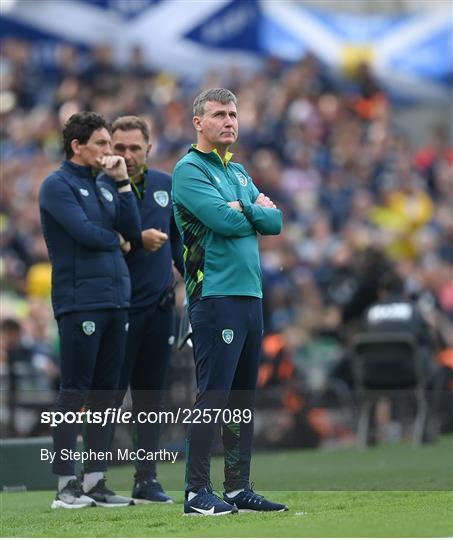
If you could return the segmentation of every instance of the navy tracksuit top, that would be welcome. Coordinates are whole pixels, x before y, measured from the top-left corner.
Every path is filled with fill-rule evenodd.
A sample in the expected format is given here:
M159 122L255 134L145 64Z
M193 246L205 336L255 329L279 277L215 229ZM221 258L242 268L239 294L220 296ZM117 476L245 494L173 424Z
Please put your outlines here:
M138 310L150 306L159 300L164 293L173 283L172 260L182 276L184 271L182 241L174 220L171 197L171 176L164 172L150 168L143 173L144 178L137 189L139 193L134 192L140 214L142 230L152 228L159 229L167 234L169 238L158 251L150 252L142 248L141 235L137 234L132 243L133 248L125 257L130 272L132 285L131 310ZM113 182L103 174L97 180L98 185Z
M119 245L118 231L128 240L134 238L139 234L140 222L134 194L130 192L118 194L112 180L110 184L96 184L90 167L78 165L66 159L59 169L50 174L44 181L40 190L39 198L42 228L52 266L52 302L56 318L67 312L120 308L128 308L130 304L131 287L129 272Z

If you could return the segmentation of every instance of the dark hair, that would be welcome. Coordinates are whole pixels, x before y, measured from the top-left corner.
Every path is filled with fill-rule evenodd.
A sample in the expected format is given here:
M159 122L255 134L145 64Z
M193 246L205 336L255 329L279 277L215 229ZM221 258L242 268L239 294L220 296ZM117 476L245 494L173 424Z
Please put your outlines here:
M15 319L9 318L4 318L0 323L0 330L5 332L20 331L21 331L21 326L19 322Z
M83 111L72 115L66 123L63 129L63 147L67 159L70 159L74 154L74 153L71 147L71 142L76 139L82 144L86 144L94 131L105 128L110 132L110 126L107 122L104 117L96 113L87 111Z
M112 133L118 130L127 131L138 129L142 132L144 138L146 143L148 143L150 138L150 132L149 127L146 121L136 116L122 116L115 120L112 126Z
M395 272L388 272L383 275L379 281L379 290L390 294L401 295L404 293L405 285L403 279Z
M225 105L232 102L237 106L237 99L235 95L229 90L224 88L213 88L204 91L195 98L193 105L193 116L202 116L204 113L204 107L205 103L210 102L218 102Z

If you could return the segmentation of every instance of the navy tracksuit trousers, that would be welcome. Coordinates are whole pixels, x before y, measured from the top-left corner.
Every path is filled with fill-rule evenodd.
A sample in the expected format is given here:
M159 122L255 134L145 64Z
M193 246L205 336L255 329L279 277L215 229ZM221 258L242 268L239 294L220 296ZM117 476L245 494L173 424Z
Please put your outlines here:
M126 310L116 309L106 310L72 312L61 316L58 320L60 343L60 360L61 381L55 409L61 412L78 412L84 407L93 411L102 411L114 406L126 344L128 314ZM53 465L53 473L60 475L74 475L75 465L74 460L62 460L61 449L76 450L77 437L82 425L64 422L53 428L54 449L57 453ZM104 453L109 450L113 425L108 423L104 427L100 424L86 423L84 437L85 449ZM108 460L96 460L85 461L84 472L100 472L107 470Z
M141 411L148 413L152 411L159 412L163 407L163 400L171 354L172 345L174 341L174 301L172 299L163 305L156 303L146 308L129 312L129 329L126 350L126 354L120 378L120 386L119 405L123 402L124 397L130 383L132 402L132 407L134 418ZM133 426L133 436L134 450L143 449L154 452L159 449L159 437L160 427L159 423L140 423L136 422ZM144 460L136 462L137 478L151 479L156 477L156 466L154 461Z
M197 394L194 410L226 409L253 410L256 383L260 359L263 328L262 305L260 298L242 296L208 297L196 301L189 306L190 319L193 331L194 354L196 370ZM225 464L225 491L231 491L249 486L251 451L253 432L253 414L250 422L245 422L243 416L240 422L231 421L228 414L210 422L191 423L188 428L186 446L186 491L196 491L210 485L210 453L216 429L221 425Z

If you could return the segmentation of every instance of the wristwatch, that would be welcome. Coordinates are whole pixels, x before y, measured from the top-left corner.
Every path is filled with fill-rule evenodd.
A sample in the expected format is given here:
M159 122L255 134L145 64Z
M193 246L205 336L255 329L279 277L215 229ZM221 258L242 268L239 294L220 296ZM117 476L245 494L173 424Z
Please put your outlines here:
M131 182L129 178L128 178L118 181L115 182L116 187L119 188L124 187L130 185Z

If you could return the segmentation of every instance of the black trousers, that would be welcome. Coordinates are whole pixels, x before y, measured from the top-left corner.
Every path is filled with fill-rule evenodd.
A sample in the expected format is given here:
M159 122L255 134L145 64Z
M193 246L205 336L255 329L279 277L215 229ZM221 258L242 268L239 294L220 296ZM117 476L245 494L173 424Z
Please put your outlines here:
M127 332L128 315L126 310L108 310L73 312L61 316L58 321L60 343L61 383L55 409L63 413L70 412L78 412L84 407L93 411L103 411L115 405L120 373L124 358ZM82 424L64 422L53 428L53 439L56 455L53 465L53 473L60 475L73 475L75 471L75 463L73 459L65 459L67 452L62 453L62 449L76 451L77 437ZM113 427L111 423L104 425L92 423L86 423L84 433L84 445L86 449L98 453L109 451ZM84 463L84 472L106 471L108 463L108 459L92 459Z
M163 400L174 337L174 303L173 299L163 305L155 304L139 311L130 311L129 316L129 329L127 341L125 360L121 371L119 403L121 406L129 384L131 389L132 404L134 419L140 413L158 412L163 410ZM133 426L133 442L135 450L141 449L154 452L159 449L160 424L152 422L140 423L136 420ZM137 475L143 478L151 479L156 477L156 468L155 461L147 460L142 460L135 463Z
M189 309L193 335L197 388L197 394L193 419L202 420L190 424L187 432L186 449L186 491L196 491L209 485L210 481L210 455L215 432L221 425L225 464L225 491L249 487L250 477L251 448L253 433L253 415L221 413L216 419L208 422L210 412L215 409L230 411L253 411L256 382L260 359L263 328L262 304L259 298L241 296L231 297L210 297L199 300L192 304ZM195 413L198 409L201 413Z

